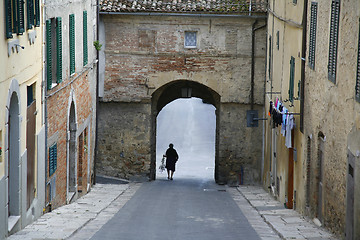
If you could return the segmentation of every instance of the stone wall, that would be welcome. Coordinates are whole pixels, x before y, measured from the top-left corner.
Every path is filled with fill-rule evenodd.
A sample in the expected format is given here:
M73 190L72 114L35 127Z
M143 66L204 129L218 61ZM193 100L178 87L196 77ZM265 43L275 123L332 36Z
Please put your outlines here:
M119 14L101 16L104 28L106 49L104 49L105 59L99 59L105 66L104 79L102 79L104 92L102 100L99 127L99 142L109 145L114 135L122 139L126 135L132 144L117 142L117 146L112 145L117 153L107 151L105 146L100 146L98 166L100 173L130 178L131 175L143 175L147 171L154 168L155 133L156 116L164 105L182 96L176 94L181 91L180 82L193 86L193 95L205 99L212 99L211 103L218 108L218 140L216 166L220 181L225 183L231 178L233 183L237 181L241 163L244 162L249 182L259 181L260 169L258 162L261 158L258 141L247 143L248 148L242 147L246 137L250 132L259 139L263 138L259 129L247 129L245 110L250 109L251 97L251 62L252 26L259 27L265 24L264 16L258 19L243 17L200 17L123 15ZM260 110L264 100L265 28L262 28L255 33L254 84L254 106ZM184 48L185 31L197 31L197 48ZM118 127L125 126L116 133L107 122L112 122L113 117ZM138 162L142 157L143 166L135 165L126 166L129 163ZM126 111L123 117L112 113ZM120 149L128 154L119 158ZM142 137L149 138L136 138L144 130ZM133 151L141 148L140 155ZM237 153L228 155L227 151ZM255 165L256 170L250 170ZM199 85L198 90L194 83ZM127 168L132 166L136 169Z

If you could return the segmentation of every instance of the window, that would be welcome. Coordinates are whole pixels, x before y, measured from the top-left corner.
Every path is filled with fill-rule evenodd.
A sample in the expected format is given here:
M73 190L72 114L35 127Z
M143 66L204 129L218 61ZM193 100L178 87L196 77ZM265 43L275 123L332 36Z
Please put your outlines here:
M197 46L197 32L192 32L189 31L185 32L185 47L188 48L196 48Z
M315 56L316 38L317 20L317 12L318 4L315 2L311 2L311 11L310 30L309 49L309 63L308 63L310 68L313 69L315 68Z
M88 45L87 40L88 42L87 35L87 11L84 11L83 14L83 64L84 66L87 65L88 61Z
M358 52L357 65L356 78L355 97L356 101L360 102L360 18L359 20L359 30L358 47Z
M289 100L292 104L293 103L294 97L294 84L295 68L295 58L293 57L291 57L290 64L290 73L289 90Z
M279 31L277 31L276 36L276 42L277 48L279 51Z
M70 75L74 74L75 72L75 18L74 14L70 14L72 15L69 15L69 38L70 56Z
M328 77L331 82L336 83L336 75L337 55L338 36L339 24L340 3L340 0L333 0L332 2L331 11L330 32L329 49L328 70Z
M49 176L50 176L54 174L57 168L57 143L54 143L49 149Z
M52 88L62 81L62 21L60 16L56 18L51 18L46 21L46 56L47 62L46 66L47 78L47 88L48 90Z
M6 38L13 38L12 33L16 33L21 35L25 30L24 21L24 4L23 0L5 0L5 20L6 34Z
M35 100L35 83L29 86L27 86L27 106L30 106Z
M297 5L295 4L297 4L297 0L293 0L293 4Z
M269 51L268 56L268 69L269 79L271 79L271 72L272 56L272 38L273 37L269 36L269 43L268 47Z
M40 11L39 0L28 0L27 3L27 29L31 29L34 26L40 26Z

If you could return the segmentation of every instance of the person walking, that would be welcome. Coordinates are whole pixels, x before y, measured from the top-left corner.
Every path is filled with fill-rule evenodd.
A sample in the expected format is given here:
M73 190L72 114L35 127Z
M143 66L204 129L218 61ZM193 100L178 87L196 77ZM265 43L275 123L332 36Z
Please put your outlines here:
M179 157L176 151L173 147L174 146L171 142L164 156L165 158L166 156L166 167L168 175L168 179L173 180L173 175L175 171L175 165Z

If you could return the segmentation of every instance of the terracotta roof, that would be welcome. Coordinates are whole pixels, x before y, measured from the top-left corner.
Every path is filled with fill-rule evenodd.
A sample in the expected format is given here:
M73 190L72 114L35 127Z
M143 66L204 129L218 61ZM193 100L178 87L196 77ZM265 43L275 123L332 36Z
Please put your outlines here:
M177 13L222 13L220 14L229 13L227 14L236 13L249 13L250 11L253 13L264 13L267 9L267 0L100 0L100 12L154 12Z

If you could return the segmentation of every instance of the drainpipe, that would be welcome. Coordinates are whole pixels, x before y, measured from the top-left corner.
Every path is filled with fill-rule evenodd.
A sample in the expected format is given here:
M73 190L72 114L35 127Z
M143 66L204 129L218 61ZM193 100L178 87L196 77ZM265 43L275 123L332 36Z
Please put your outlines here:
M254 20L256 21L252 24L252 43L251 62L251 85L250 94L251 110L255 109L254 108L254 83L255 65L255 32L258 30L263 28L267 26L266 24L262 26L256 28L255 26L258 22L258 20Z
M47 148L48 144L47 142L48 134L48 130L47 101L46 94L47 94L46 73L46 63L45 65L46 59L46 9L45 0L42 1L43 11L42 17L43 27L43 35L42 33L43 38L42 41L43 45L42 50L43 52L42 57L43 55L42 77L43 81L42 82L42 90L43 98L42 100L44 104L44 109L43 107L44 112L44 116L45 134L45 188L44 190L46 195L46 188L48 181L48 175L47 177L48 169L48 155ZM48 206L50 202L46 202L46 196L45 198L45 208Z
M96 80L96 114L95 135L95 139L94 158L94 165L93 172L94 176L93 183L95 186L96 182L96 164L98 144L98 117L99 95L99 52L97 49L97 56L96 54L97 59L97 63ZM99 40L99 0L97 0L96 9L96 25L97 23L96 30L96 40Z
M304 0L304 7L302 25L303 25L302 34L302 44L301 69L300 98L300 130L303 134L304 132L304 102L305 92L304 94L305 86L305 73L306 53L306 45L307 25L307 20L308 4L308 0Z

